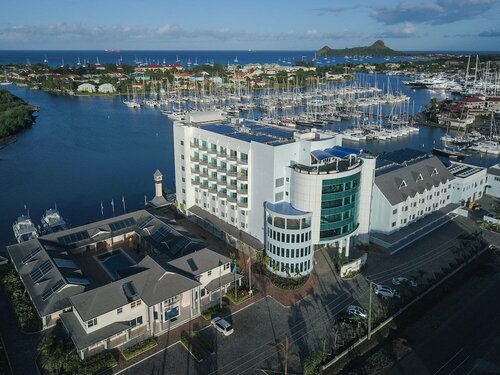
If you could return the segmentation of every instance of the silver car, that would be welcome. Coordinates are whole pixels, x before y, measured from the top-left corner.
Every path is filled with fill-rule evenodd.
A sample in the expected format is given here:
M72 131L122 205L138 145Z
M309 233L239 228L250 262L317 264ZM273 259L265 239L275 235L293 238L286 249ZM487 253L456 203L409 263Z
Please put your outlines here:
M228 336L234 332L232 325L222 318L217 317L211 320L211 324L215 329L223 334L223 335Z
M388 286L376 284L375 286L374 284L374 290L375 294L381 296L391 298L399 298L400 296L398 292L394 289Z
M351 305L347 307L346 311L349 316L353 317L358 316L366 319L367 317L367 311L363 308L359 306L355 305Z

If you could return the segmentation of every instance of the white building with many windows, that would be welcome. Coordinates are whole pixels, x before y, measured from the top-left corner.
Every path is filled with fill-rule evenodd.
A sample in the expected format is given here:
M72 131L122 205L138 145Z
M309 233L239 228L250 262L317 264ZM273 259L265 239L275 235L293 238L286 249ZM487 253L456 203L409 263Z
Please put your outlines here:
M487 169L485 168L475 166L462 163L457 163L453 162L448 168L449 172L455 177L451 184L451 202L468 206L482 197L485 191L487 176Z
M404 149L379 156L377 163L371 208L370 231L388 234L395 232L424 217L449 205L452 201L452 183L455 178L437 157L416 150Z
M498 198L500 198L500 163L499 163L487 169L487 184L485 193L491 196Z
M340 135L318 131L300 132L256 122L239 120L233 123L213 120L208 114L205 122L203 116L197 116L194 121L174 122L174 143L176 186L177 199L180 210L189 215L194 215L210 225L218 226L227 235L239 240L251 237L254 249L259 250L264 246L270 259L269 269L283 277L296 277L307 274L312 270L314 249L325 245L334 246L348 256L351 239L358 235L367 241L369 228L369 211L376 158L362 154L360 150L342 147Z

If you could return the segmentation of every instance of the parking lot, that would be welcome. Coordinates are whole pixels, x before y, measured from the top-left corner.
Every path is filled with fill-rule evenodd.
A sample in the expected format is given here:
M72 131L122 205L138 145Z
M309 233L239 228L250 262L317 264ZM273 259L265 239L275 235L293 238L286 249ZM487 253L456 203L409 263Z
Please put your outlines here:
M226 318L234 326L234 333L227 338L210 327L201 331L201 335L215 343L217 349L214 355L205 357L201 362L197 362L182 345L177 344L125 371L129 374L155 374L178 373L201 374L238 374L251 373L256 369L266 369L283 370L286 356L289 373L301 373L304 361L311 349L321 346L321 338L327 336L337 313L344 311L348 305L354 303L367 308L369 296L369 280L390 285L391 278L399 275L417 279L421 269L427 275L437 272L454 258L451 248L461 240L456 238L466 231L471 231L470 222L461 218L451 221L433 233L394 255L390 256L379 250L370 251L368 259L369 264L364 273L350 280L340 280L333 270L330 255L324 250L317 252L315 270L318 285L314 294L310 295L291 306L283 306L269 296ZM383 298L375 297L373 301L374 307L383 302ZM285 355L288 340L288 356Z

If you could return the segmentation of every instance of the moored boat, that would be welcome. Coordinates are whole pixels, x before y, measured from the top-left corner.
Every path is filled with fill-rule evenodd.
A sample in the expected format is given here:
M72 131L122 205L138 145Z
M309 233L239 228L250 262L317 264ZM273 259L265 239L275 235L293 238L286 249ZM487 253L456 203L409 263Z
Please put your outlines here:
M41 218L42 229L44 233L52 233L67 229L66 223L56 208L47 210Z
M21 243L38 237L38 232L36 228L28 215L21 215L16 221L13 225L13 231L15 236L18 243Z

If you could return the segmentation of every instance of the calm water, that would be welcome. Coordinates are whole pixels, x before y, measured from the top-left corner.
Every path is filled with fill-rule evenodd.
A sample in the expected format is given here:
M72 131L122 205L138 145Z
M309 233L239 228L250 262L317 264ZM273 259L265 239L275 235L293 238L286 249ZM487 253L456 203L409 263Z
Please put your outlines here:
M124 213L121 200L124 195L128 211L143 207L144 195L151 199L154 193L153 174L158 167L164 174L164 188L174 189L172 123L157 110L131 110L123 106L120 98L94 97L63 97L8 85L9 90L31 103L40 106L36 126L19 135L17 141L0 150L0 245L13 241L12 222L22 213L25 203L29 208L32 219L38 224L43 211L57 203L57 207L70 224L74 226L101 218L100 201L104 204L104 218L112 215L111 199L114 200L116 214ZM348 144L372 151L380 152L409 147L431 151L433 146L441 146L440 138L444 131L440 129L422 127L419 133L393 141L372 141ZM402 85L401 78L389 77L390 84L394 91L400 90L412 96L415 103L415 110L419 111L432 97L445 98L443 93L408 89ZM498 162L498 157L482 157L478 153L465 161L473 164L487 166ZM377 81L378 87L387 86L387 76L365 75L359 78L368 82ZM332 126L337 129L349 126L347 121Z
M11 224L23 210L25 204L29 207L32 220L38 224L43 211L57 203L57 207L70 224L77 225L101 218L100 202L103 201L105 218L112 215L111 199L114 199L116 215L123 213L122 196L124 196L127 210L134 210L143 206L145 194L150 200L154 194L153 174L158 167L164 174L164 188L174 189L173 166L172 123L158 111L132 111L123 106L120 98L93 97L75 98L51 95L43 92L9 86L11 91L29 102L40 106L36 125L18 136L18 141L0 150L0 245L13 239Z
M0 65L11 64L43 63L45 59L50 66L75 65L79 60L82 64L85 60L94 65L98 61L102 64L114 64L120 61L125 64L134 65L136 61L160 64L164 62L168 64L178 63L187 66L190 61L192 67L196 62L200 65L213 62L223 65L238 63L242 65L254 63L278 63L282 65L292 65L296 61L303 59L310 60L314 58L314 51L184 51L130 51L106 52L102 50L85 51L12 51L2 50L0 54ZM342 57L317 59L318 65L325 65L342 64L346 61L356 63L368 62L377 63L387 61L382 57L346 59ZM413 58L407 57L391 57L390 61L406 61Z

